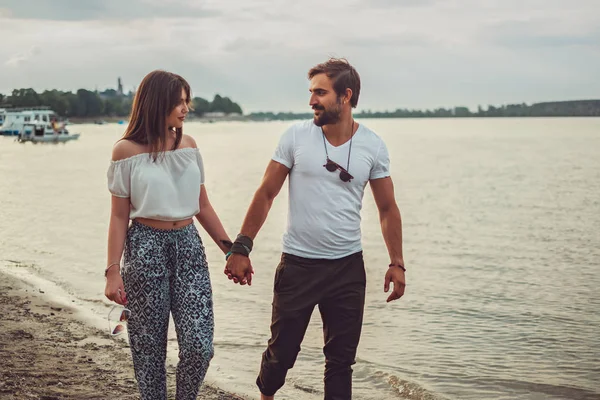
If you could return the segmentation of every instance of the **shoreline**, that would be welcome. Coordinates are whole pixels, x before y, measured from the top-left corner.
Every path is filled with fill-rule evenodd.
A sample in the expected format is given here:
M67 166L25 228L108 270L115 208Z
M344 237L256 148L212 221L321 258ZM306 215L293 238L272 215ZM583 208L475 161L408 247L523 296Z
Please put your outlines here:
M129 348L126 341L111 339L105 331L87 325L75 317L78 312L74 308L49 298L42 289L9 274L0 271L0 358L3 364L0 370L0 399L43 399L47 400L70 399L87 400L113 398L128 400L139 399ZM226 392L216 387L204 384L198 396L198 400L244 400L244 398ZM175 368L167 366L167 387L170 396L175 394Z
M566 115L512 116L435 116L437 117L429 116L410 117L402 116L373 116L355 115L356 120L405 120L409 121L426 120L501 120L524 119L530 120L541 119L598 119L600 116L596 115ZM291 122L312 119L312 116L301 115L287 118L239 116L233 117L189 117L185 122L196 122L209 124L223 122L246 122L250 123L263 122ZM100 117L96 118L86 117L72 117L68 119L68 125L79 125L88 124L93 125L120 124L126 126L129 121L129 117ZM101 121L101 124L96 123Z
M96 124L101 121L100 125L104 124L117 123L123 122L121 123L126 126L129 122L129 116L118 117L114 116L103 116L98 117L68 117L69 125L86 124ZM250 122L252 120L246 116L234 116L212 117L206 117L190 116L185 120L188 122L216 123L217 122Z

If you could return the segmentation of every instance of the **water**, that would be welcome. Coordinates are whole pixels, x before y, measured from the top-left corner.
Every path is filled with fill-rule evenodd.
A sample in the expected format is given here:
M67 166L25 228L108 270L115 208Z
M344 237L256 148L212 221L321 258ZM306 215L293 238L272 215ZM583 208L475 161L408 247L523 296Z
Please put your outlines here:
M364 120L385 139L390 151L397 198L403 216L408 287L404 299L387 305L382 283L388 260L372 195L367 188L363 213L363 239L368 279L364 327L354 374L355 399L600 399L600 215L600 119L475 119L467 120ZM0 268L11 271L17 264L39 277L56 283L79 302L101 317L107 313L109 303L103 300L106 237L110 198L106 188L106 170L113 142L122 134L123 125L78 125L71 128L82 133L80 140L62 145L17 144L10 138L0 138L0 200L2 207L0 238ZM268 339L273 276L286 217L287 193L283 189L257 239L252 259L256 272L252 287L234 286L223 274L223 257L204 233L215 295L216 329L216 354L207 379L225 388L256 397L254 382L263 350ZM185 130L197 140L204 156L209 196L230 235L235 235L281 132L289 123L187 123ZM278 398L305 400L322 398L322 334L319 313L315 312L296 364ZM170 363L176 360L176 341L170 340Z

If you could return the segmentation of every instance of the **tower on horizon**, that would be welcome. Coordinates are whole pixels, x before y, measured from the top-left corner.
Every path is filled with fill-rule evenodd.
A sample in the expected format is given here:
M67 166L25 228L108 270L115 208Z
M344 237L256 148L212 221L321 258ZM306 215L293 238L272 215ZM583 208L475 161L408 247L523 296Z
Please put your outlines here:
M118 84L117 95L119 96L123 96L123 86L121 81L121 77L118 77Z

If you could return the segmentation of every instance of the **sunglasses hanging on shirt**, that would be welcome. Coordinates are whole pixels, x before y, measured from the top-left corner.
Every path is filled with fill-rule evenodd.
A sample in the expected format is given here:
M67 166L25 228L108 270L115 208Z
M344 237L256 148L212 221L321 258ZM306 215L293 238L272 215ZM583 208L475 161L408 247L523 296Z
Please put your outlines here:
M354 125L354 120L352 126L351 136L348 155L347 166L348 167L344 168L340 165L329 158L327 148L324 132L322 126L321 128L323 139L324 146L326 154L326 164L322 166L324 167L330 172L334 172L340 169L340 179L344 182L350 182L354 178L349 172L349 163L352 145Z

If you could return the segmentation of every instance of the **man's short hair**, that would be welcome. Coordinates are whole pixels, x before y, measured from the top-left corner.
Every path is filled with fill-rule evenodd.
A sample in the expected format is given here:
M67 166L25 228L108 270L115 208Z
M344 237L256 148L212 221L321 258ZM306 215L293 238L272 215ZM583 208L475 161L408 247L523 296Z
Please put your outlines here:
M308 78L310 79L319 74L323 73L333 81L333 87L338 97L345 95L347 88L351 89L352 93L350 103L353 108L357 106L360 93L360 76L353 66L351 66L347 60L343 58L331 58L327 61L319 64L310 69L308 73Z

